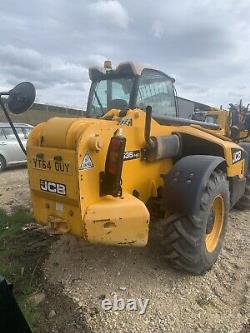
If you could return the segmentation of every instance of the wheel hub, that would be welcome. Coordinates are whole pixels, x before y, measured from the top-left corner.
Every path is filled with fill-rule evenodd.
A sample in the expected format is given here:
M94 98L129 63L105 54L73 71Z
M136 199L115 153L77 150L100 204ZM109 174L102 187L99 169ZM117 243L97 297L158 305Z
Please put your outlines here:
M211 209L208 220L206 230L206 234L210 234L211 233L214 226L215 220L215 214L213 209Z
M222 195L219 195L215 197L211 207L207 222L206 229L205 243L208 252L213 252L216 248L218 244L223 226L225 213L224 202Z

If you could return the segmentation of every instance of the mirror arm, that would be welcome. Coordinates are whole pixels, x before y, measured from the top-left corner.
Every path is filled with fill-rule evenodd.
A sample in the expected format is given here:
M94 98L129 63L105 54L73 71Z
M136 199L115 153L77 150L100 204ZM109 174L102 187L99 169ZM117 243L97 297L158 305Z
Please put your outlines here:
M1 96L0 97L0 104L9 123L18 142L20 146L20 148L21 148L25 155L27 155L26 151L19 136L11 119L3 102Z

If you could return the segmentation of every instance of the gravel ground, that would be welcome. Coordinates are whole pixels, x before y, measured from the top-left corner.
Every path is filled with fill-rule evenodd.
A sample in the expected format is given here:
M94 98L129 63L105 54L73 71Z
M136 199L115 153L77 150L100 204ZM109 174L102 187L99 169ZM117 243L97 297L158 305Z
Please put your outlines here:
M20 205L29 208L31 208L30 196L30 192L28 186L28 180L27 171L26 167L19 167L15 169L12 168L8 169L0 174L0 198L1 208L4 208L8 213L15 207Z
M250 332L250 233L249 225L250 219L250 211L241 212L233 210L230 215L229 225L225 243L221 256L211 271L203 276L193 276L172 270L162 257L157 239L157 231L153 232L148 247L139 249L95 246L69 236L63 236L53 243L50 251L50 255L44 266L45 276L51 284L63 286L64 294L70 297L77 306L79 313L84 315L84 323L95 333L124 332L178 332L245 333ZM26 169L18 169L5 172L0 175L1 190L0 195L1 206L9 209L18 203L26 206L30 206L27 176ZM149 304L145 314L141 315L136 311L104 311L101 307L101 301L105 298L113 299L116 295L126 300L133 298L149 299ZM83 331L79 320L79 332Z

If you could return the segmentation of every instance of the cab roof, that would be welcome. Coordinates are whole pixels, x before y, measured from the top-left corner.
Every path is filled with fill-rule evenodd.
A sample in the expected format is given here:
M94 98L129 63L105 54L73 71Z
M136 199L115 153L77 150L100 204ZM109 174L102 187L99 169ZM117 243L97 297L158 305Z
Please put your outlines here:
M115 69L102 67L90 67L89 70L89 77L91 81L98 81L105 78L108 75L116 77L123 76L140 76L142 73L144 69L149 69L154 70L164 75L169 78L174 82L174 79L163 72L155 68L151 68L144 66L144 65L132 62L123 62L118 65Z

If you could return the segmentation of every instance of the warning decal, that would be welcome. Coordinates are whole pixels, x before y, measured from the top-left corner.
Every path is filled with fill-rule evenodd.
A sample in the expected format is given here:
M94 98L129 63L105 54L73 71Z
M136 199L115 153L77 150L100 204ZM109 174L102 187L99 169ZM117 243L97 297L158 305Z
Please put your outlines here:
M82 162L80 166L80 170L90 169L94 167L94 166L93 162L89 153L87 151L84 156Z

